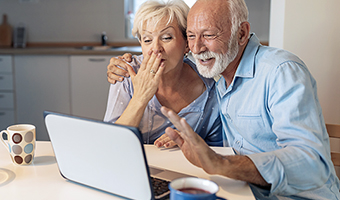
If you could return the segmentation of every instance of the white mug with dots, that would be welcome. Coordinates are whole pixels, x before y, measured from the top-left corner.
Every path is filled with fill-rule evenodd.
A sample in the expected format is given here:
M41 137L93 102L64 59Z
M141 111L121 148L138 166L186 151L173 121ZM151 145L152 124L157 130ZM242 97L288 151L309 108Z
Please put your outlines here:
M1 140L2 142L9 151L11 157L13 162L17 165L28 165L32 163L34 156L35 145L36 137L36 129L34 125L26 124L20 124L16 125L8 126L7 130L4 130L0 132ZM7 134L7 140L4 139L2 135Z

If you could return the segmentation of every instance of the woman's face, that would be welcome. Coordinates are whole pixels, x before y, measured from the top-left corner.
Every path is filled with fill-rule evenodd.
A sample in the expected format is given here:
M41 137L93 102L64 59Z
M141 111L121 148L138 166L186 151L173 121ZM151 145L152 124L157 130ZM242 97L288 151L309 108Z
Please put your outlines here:
M188 52L187 41L185 40L179 27L176 19L174 19L172 23L167 24L168 19L163 18L157 25L157 26L151 21L145 24L141 32L141 44L143 55L147 55L147 53L151 50L154 52L161 53L162 62L164 62L165 69L164 73L168 72L176 67L179 67L183 65L183 58L184 54Z

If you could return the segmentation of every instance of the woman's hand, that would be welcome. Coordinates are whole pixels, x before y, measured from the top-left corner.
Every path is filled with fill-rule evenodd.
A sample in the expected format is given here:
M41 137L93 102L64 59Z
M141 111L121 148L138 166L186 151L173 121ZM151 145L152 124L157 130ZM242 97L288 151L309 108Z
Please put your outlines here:
M161 76L164 70L164 64L160 64L161 62L161 54L150 51L147 55L144 55L143 61L137 74L135 72L133 68L129 65L126 66L131 78L133 85L134 92L132 97L128 105L122 114L115 123L125 125L131 126L138 127L144 113L146 107L151 99L155 94L158 88Z
M107 76L108 82L112 83L110 84L115 84L117 80L118 81L123 81L124 77L129 77L129 74L127 70L130 65L128 63L132 61L132 56L130 53L126 53L122 56L118 56L118 58L114 57L111 58L110 61L109 65L107 67Z
M161 76L164 70L164 65L159 63L161 63L161 53L155 53L150 50L143 60L141 66L137 74L134 71L130 65L127 68L132 80L134 90L134 94L131 101L138 100L138 103L147 104L155 94L158 88Z
M159 148L160 147L164 146L166 148L171 148L177 145L173 140L171 140L167 134L164 134L158 138L154 143L155 146Z

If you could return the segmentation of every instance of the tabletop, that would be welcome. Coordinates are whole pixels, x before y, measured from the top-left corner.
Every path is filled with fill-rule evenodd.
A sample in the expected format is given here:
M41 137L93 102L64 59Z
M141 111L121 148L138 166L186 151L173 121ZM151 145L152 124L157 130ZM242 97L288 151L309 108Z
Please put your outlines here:
M1 199L12 200L23 199L28 200L32 199L36 200L45 199L53 200L66 199L121 199L121 197L66 180L60 175L52 147L50 142L37 141L36 146L36 150L33 164L26 166L18 166L13 164L8 152L4 146L0 144L0 195ZM247 183L230 179L225 177L214 175L209 175L199 168L194 166L186 160L180 149L176 148L170 149L159 149L152 145L144 145L148 164L151 166L159 167L187 174L194 176L211 180L217 183L220 188L217 195L229 199L227 200L240 199L244 200L251 199L255 199ZM224 155L233 154L232 148L222 147L215 147L212 149L219 153Z

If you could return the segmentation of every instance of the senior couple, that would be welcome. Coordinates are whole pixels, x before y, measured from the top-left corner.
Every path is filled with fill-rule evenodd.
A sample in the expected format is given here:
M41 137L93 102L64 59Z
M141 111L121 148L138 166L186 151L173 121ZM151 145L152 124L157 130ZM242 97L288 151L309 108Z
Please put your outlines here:
M167 147L178 145L188 160L208 173L222 175L234 179L248 182L257 199L340 199L339 184L330 156L329 140L316 90L316 83L304 63L296 56L286 51L261 45L256 35L250 32L250 25L248 21L248 11L244 0L199 0L190 8L181 0L167 2L147 1L137 11L132 32L139 40L142 48L143 56L133 56L129 54L116 58L112 58L108 67L108 79L111 83L107 108L104 121L138 127L142 131L144 142ZM208 145L220 146L223 145L233 147L236 155L223 156L214 152ZM196 62L194 63L185 56L191 50ZM221 76L216 83L212 78Z

